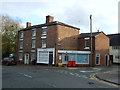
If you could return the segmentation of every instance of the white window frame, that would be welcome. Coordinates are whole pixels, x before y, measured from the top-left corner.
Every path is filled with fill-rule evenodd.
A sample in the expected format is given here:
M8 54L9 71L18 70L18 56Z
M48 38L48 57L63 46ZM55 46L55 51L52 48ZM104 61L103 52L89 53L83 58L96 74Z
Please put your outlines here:
M20 41L20 49L23 49L23 41Z
M36 40L32 40L32 48L36 48Z
M33 29L32 30L32 37L36 36L36 28L35 28Z
M42 48L46 48L47 44L46 46L46 39L42 39L42 44ZM45 42L44 44L43 42L44 40Z
M87 45L86 44L86 40L88 40L88 44L89 44L89 39L91 38L85 38L85 48L83 49L90 49L89 45Z
M22 30L20 33L20 39L23 38L24 35L22 34L24 34Z
M42 35L47 35L47 27L42 27L41 32ZM44 30L46 31L43 31ZM43 33L44 32L46 33Z
M100 54L96 54L96 65L101 65L100 64ZM99 63L97 64L97 57L99 57Z

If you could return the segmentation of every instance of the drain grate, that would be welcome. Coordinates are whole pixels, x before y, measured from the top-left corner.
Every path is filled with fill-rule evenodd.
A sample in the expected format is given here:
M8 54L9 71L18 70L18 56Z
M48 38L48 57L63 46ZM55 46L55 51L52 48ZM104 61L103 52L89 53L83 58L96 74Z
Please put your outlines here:
M95 84L92 82L88 82L88 84L93 85L91 84Z

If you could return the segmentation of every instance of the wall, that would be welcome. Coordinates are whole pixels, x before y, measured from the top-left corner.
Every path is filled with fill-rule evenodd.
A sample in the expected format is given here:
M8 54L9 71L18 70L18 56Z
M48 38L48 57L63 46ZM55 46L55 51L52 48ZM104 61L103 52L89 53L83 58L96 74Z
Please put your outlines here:
M100 54L100 65L105 65L106 64L105 61L105 55L109 55L109 39L105 34L101 33L97 35L95 39L95 55L96 53Z
M57 43L56 47L57 49L66 50L77 50L78 44L78 40L77 42L79 34L79 30L77 29L72 28L59 25L57 25L57 39L56 43Z

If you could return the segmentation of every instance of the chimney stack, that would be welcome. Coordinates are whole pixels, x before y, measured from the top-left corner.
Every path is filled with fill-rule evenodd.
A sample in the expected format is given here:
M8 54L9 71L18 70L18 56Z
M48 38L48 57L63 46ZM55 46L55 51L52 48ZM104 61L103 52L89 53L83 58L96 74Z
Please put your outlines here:
M46 23L49 23L54 21L54 17L53 17L49 15L47 16L46 17Z
M31 25L31 23L29 22L26 23L26 28L30 27Z

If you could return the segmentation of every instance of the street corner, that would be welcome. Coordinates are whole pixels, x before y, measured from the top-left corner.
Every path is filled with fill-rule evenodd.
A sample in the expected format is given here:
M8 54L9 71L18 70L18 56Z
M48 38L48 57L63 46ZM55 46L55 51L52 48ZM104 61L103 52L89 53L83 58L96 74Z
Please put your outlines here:
M118 77L120 76L120 72L118 71L108 71L106 72L96 73L92 73L90 76L90 78L102 83L104 83L112 86L119 87L120 87L120 81Z

